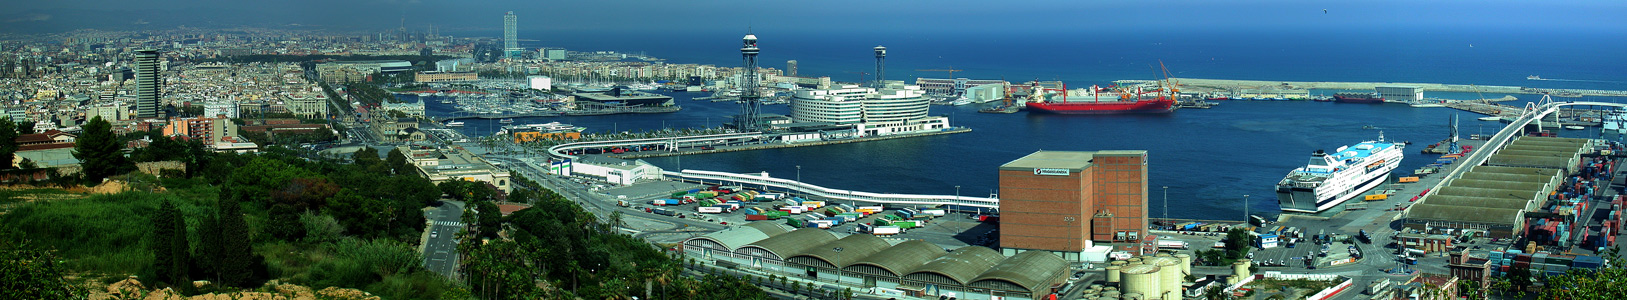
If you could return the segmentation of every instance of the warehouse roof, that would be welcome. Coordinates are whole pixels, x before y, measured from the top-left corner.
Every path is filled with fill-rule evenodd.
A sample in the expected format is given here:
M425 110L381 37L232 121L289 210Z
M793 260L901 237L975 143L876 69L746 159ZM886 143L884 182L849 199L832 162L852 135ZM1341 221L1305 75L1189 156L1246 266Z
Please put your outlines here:
M1415 205L1409 210L1407 218L1414 219L1490 224L1507 225L1516 225L1518 220L1523 215L1523 211L1518 209L1506 209L1482 207L1447 205L1437 205L1426 203L1420 203Z
M808 249L816 246L831 242L836 240L835 234L827 230L812 228L802 228L749 244L740 248L754 247L763 249L778 256L782 259L799 254Z
M897 276L902 276L934 259L945 255L945 251L936 245L920 240L909 240L856 261L852 264L865 264L872 265L890 272Z
M1082 151L1038 151L1000 166L1000 170L1020 170L1045 169L1066 169L1077 172L1085 169L1090 166L1096 152Z
M1439 189L1435 194L1442 195L1481 197L1496 198L1516 200L1534 200L1540 192L1532 190L1523 190L1492 188L1479 188L1452 186L1447 186Z
M1509 155L1532 156L1563 157L1573 157L1578 155L1578 153L1571 151L1553 151L1537 150L1515 149L1505 149L1502 151L1498 151L1497 154Z
M1503 155L1499 154L1491 156L1488 160L1488 165L1523 167L1532 167L1556 169L1567 169L1571 164L1571 158L1555 157L1523 156L1521 155Z
M1505 209L1527 209L1532 201L1526 200L1516 200L1492 198L1463 196L1441 195L1431 195L1422 201L1420 204L1478 207Z
M1026 251L1015 255L1002 261L997 265L972 280L973 284L977 282L998 280L1013 283L1026 289L1030 292L1046 290L1067 272L1068 263L1056 255L1042 251Z
M1461 187L1491 189L1516 190L1523 191L1539 191L1548 189L1547 181L1531 182L1519 182L1488 180L1464 179L1457 179L1450 182L1449 187Z
M779 223L767 222L754 222L746 225L731 228L697 237L693 239L709 240L721 245L732 251L738 249L739 247L785 233L788 229Z
M1553 179L1553 176L1533 175L1522 174L1504 173L1484 172L1472 171L1461 174L1459 180L1484 180L1497 181L1520 182L1546 183Z
M853 234L830 243L825 244L806 250L802 253L792 256L806 256L818 259L825 263L840 267L845 267L868 256L875 254L892 245L886 241L871 234ZM840 252L836 251L837 248L842 248Z
M979 246L969 246L961 248L928 262L908 273L932 273L944 276L963 284L968 283L1006 257L991 249Z
M1546 176L1550 178L1561 175L1560 171L1555 169L1519 167L1496 166L1481 165L1483 166L1475 166L1469 171L1474 172L1496 173L1505 174L1530 175Z

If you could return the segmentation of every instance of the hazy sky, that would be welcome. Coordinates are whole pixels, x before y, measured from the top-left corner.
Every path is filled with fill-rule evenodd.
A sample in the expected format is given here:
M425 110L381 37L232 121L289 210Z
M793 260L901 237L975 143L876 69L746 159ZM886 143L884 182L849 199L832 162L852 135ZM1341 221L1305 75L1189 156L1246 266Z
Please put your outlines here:
M409 28L422 28L429 23L450 30L495 30L501 27L501 14L512 10L521 16L520 27L530 30L595 30L667 32L741 30L749 26L764 31L826 31L830 32L935 30L983 32L1035 31L1044 32L1079 32L1161 30L1240 30L1268 32L1273 29L1355 28L1527 30L1627 31L1627 1L1320 1L1298 0L1216 1L1100 1L842 0L820 1L725 1L613 0L586 1L488 0L79 0L39 1L4 0L3 25L10 32L44 27L54 32L90 26L116 27L142 20L154 26L171 27L177 25L299 24L352 29L395 28L405 16Z

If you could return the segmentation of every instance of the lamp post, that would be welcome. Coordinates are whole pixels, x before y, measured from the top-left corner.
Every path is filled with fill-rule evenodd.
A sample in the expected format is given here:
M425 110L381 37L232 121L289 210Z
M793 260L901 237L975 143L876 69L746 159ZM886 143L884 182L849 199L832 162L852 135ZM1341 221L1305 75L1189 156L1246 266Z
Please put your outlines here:
M841 267L839 264L841 261L840 257L843 250L843 248L839 247L834 247L833 249L837 255L837 261L833 265L837 271L836 282L840 285L841 271Z
M1069 230L1065 231L1068 236L1070 248L1073 244L1075 235L1078 233L1072 229L1074 229L1073 223L1076 219L1073 217L1064 217L1062 220L1068 224ZM1077 260L1077 254L1074 259Z
M960 196L960 190L961 186L957 185L955 186L954 186L956 191L955 194L955 199L956 203L958 203Z
M1248 198L1249 200L1249 195L1244 195L1244 200L1243 204L1245 211L1245 217L1244 221L1248 224L1252 224L1252 220L1250 218L1248 203L1249 204Z
M1169 186L1163 186L1163 194L1164 198L1163 205L1163 218L1165 223L1169 223L1168 212L1168 192Z
M801 166L800 165L796 165L795 167L797 171L796 175L797 180L799 183L801 182L800 175Z

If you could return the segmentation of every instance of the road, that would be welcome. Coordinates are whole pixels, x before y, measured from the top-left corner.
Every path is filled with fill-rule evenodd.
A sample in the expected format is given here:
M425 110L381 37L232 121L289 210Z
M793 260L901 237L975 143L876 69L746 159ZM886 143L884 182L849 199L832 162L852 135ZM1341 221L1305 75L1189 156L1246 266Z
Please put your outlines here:
M425 259L425 266L432 271L451 278L457 278L458 256L456 234L465 227L461 222L464 204L458 201L441 201L441 205L436 208L426 211L426 217L431 223L427 228L429 234L424 244L423 255Z

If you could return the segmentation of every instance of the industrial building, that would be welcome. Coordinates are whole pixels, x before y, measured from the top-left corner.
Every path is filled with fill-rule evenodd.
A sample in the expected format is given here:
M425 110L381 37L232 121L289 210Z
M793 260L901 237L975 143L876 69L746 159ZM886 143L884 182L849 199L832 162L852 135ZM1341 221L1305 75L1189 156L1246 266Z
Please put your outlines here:
M1551 193L1561 186L1566 175L1576 171L1581 161L1581 154L1591 148L1589 140L1551 137L1520 137L1489 157L1484 165L1464 167L1471 168L1457 178L1451 178L1439 188L1426 195L1407 210L1403 226L1428 232L1446 229L1480 231L1493 238L1511 238L1524 230L1528 213L1539 212L1547 202Z
M552 91L552 79L547 76L543 76L537 75L535 76L528 76L527 80L529 88L536 90L545 91Z
M1000 244L1006 256L1026 251L1050 251L1070 261L1079 261L1083 252L1090 246L1089 241L1117 243L1139 243L1147 229L1147 152L1143 150L1112 150L1108 151L1039 151L1005 164L998 168L1001 196Z
M642 181L662 179L663 170L642 160L628 160L599 155L585 155L570 163L569 171L572 176L585 177L620 185L630 185Z
M1423 100L1423 91L1421 87L1411 86L1378 86L1374 88L1382 98L1388 101L1408 102L1415 101Z
M931 95L939 95L956 96L965 95L967 89L973 87L991 84L1009 84L1003 80L976 80L964 78L945 79L929 78L917 78L915 85L920 86L922 90Z
M716 262L720 265L786 274L795 277L827 282L838 282L851 286L925 292L927 296L954 294L961 299L985 299L996 296L1012 299L1037 299L1054 292L1067 279L1068 262L1046 252L1027 252L1008 257L988 248L976 246L963 247L946 252L942 247L920 240L886 239L867 234L846 235L815 228L792 229L781 224L770 222L754 222L686 240L682 246L684 253L692 258Z

